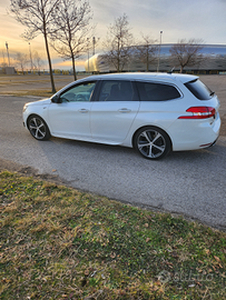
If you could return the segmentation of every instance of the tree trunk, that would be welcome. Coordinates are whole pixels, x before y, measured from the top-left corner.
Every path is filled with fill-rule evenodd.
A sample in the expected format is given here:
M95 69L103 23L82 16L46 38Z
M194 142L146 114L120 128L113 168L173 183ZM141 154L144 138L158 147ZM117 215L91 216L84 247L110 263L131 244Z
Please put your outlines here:
M149 72L149 51L148 53L149 50L147 46L146 59L146 72Z
M77 77L75 65L75 61L73 53L72 54L72 62L73 72L75 82L77 79Z
M118 42L117 57L117 71L119 74L120 70L120 38L118 38Z
M50 73L51 85L52 89L52 93L56 93L56 91L54 81L52 67L50 55L48 43L47 36L46 32L44 32L45 45L48 59Z

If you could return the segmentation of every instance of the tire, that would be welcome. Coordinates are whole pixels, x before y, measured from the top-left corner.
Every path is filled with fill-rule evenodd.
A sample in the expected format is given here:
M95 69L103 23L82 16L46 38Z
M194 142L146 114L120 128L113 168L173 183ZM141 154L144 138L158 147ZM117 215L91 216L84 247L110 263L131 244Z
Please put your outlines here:
M156 160L161 159L167 155L168 155L171 150L171 143L170 139L166 133L162 130L158 128L149 126L151 127L144 127L137 131L134 137L134 148L144 157L148 159Z
M36 115L33 115L28 118L27 125L30 132L33 137L38 140L48 140L51 136L49 129L47 125L44 120L40 117Z

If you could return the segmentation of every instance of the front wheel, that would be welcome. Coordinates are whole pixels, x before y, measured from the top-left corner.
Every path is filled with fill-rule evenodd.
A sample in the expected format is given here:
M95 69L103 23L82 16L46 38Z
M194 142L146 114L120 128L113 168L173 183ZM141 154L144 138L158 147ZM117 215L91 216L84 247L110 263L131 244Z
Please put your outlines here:
M144 127L146 128L142 128L135 134L134 139L134 146L137 151L143 156L148 159L156 160L165 157L171 150L171 143L169 138L167 134L162 130L158 128L154 127Z
M28 127L29 130L31 134L35 139L40 140L47 140L51 137L50 132L48 127L44 120L40 117L36 115L32 115L34 116L30 116L27 123Z

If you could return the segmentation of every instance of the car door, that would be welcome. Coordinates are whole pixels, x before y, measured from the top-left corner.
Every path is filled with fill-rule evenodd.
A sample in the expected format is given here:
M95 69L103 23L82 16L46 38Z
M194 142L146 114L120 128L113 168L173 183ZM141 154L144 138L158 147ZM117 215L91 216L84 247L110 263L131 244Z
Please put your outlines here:
M109 143L114 144L119 144L125 139L132 124L136 116L139 109L139 104L138 97L134 83L130 81L124 80L104 80L100 82L99 92L97 95L97 99L92 103L90 119L91 131L92 138L96 141Z
M86 82L73 86L65 91L60 95L58 103L53 103L49 106L48 115L49 122L51 129L52 135L56 136L68 138L83 139L90 139L91 135L90 130L90 117L91 101L96 82Z

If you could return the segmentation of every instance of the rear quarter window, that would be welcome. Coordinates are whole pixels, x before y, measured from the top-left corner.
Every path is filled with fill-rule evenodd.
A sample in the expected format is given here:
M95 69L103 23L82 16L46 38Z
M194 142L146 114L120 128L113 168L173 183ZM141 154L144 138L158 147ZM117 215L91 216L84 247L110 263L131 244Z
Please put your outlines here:
M141 82L137 82L137 86L141 102L142 101L164 101L176 99L181 97L181 95L177 89L173 86L164 84L157 83Z
M210 100L214 94L203 82L198 79L196 79L187 83L185 83L185 85L188 89L194 96L200 100Z

